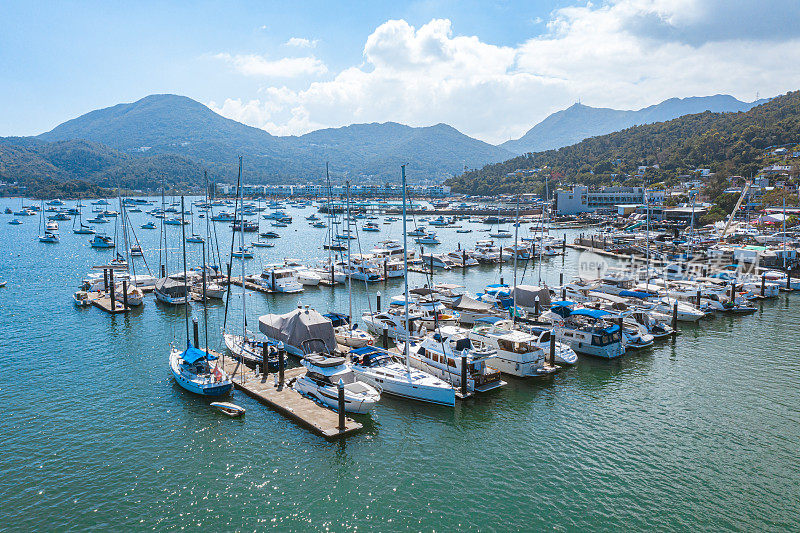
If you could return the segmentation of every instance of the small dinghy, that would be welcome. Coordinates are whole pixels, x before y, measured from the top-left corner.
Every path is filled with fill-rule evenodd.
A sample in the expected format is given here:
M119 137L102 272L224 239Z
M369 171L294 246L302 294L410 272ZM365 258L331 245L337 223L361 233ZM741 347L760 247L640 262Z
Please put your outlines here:
M244 415L246 411L245 408L229 402L211 402L210 405L226 415L233 417L238 417Z

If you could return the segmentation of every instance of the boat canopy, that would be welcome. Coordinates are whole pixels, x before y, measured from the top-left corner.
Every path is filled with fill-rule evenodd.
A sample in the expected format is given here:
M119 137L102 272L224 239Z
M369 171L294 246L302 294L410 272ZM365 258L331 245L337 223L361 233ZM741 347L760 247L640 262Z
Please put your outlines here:
M481 317L474 320L474 322L476 325L480 323L490 324L493 325L501 321L508 320L502 317L490 316L485 317Z
M331 321L333 328L349 324L349 317L343 313L332 312L322 315Z
M624 297L632 297L636 298L645 299L658 295L654 293L650 293L642 291L630 291L624 290L619 292L619 296Z
M572 301L568 301L564 300L565 301L560 301L552 302L551 306L554 307L569 307L576 304Z
M199 360L205 358L209 360L214 360L218 358L216 356L208 352L199 349L189 344L186 350L182 353L180 357L188 364L192 364Z
M455 310L464 311L487 312L494 308L493 306L487 303L476 300L466 295L461 295L453 301L452 308Z
M541 307L545 308L550 306L550 295L547 288L529 285L517 285L511 292L511 296L514 297L518 306L531 308L535 307L535 301L538 296L539 303Z
M581 308L575 310L571 312L569 316L585 316L598 319L611 314L607 311L597 309L593 309Z
M299 308L283 315L269 314L259 317L259 330L267 336L295 347L300 347L305 340L318 339L324 343L327 351L331 353L336 349L337 345L332 324L330 320L312 308Z

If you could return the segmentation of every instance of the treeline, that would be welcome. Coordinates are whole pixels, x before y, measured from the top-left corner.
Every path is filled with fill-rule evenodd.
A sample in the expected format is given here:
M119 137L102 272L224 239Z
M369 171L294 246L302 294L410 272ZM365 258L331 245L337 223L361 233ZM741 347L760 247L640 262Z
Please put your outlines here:
M31 138L1 138L0 143L0 181L26 186L36 190L89 192L93 190L120 188L132 190L156 190L163 185L179 190L193 190L204 187L204 167L189 158L171 154L158 154L147 156L126 154L103 145L83 140L47 142ZM213 181L216 176L212 173L208 178ZM14 187L6 187L9 192Z
M587 139L577 144L556 150L528 154L453 177L446 182L454 192L484 195L521 192L540 192L546 177L554 181L564 180L591 185L608 185L621 183L633 185L665 181L698 168L710 168L715 172L747 176L758 171L765 148L800 141L800 90L775 98L746 112L736 113L716 113L708 112L683 116L670 121L633 127L622 131ZM626 174L634 174L639 166L650 166L658 164L660 169L649 168L642 178L625 178ZM519 169L541 169L535 175L507 175Z

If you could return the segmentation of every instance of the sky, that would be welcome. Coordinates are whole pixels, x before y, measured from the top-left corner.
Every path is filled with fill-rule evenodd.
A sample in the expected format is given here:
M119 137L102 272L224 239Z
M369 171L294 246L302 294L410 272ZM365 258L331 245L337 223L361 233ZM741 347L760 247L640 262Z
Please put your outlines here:
M500 1L282 1L113 2L1 0L0 11L0 136L39 134L90 110L137 100L154 92L187 95L225 116L279 135L300 135L316 129L357 123L394 121L419 127L444 122L471 136L494 144L519 136L550 114L578 102L597 107L636 109L673 97L730 94L746 102L800 88L800 0L612 0L595 2L559 0Z

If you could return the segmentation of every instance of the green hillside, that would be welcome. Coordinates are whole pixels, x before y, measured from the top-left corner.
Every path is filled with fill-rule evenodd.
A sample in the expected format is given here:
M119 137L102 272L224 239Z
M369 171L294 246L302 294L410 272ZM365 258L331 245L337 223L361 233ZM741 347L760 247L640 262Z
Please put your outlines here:
M446 182L456 192L487 195L515 192L541 192L546 175L551 180L567 180L592 185L619 183L631 184L667 180L700 167L730 174L749 175L757 171L764 148L800 141L800 91L794 91L775 98L746 112L730 113L707 112L683 116L669 121L633 127L622 131L588 139L561 149L528 154L467 172ZM634 174L639 166L650 166L659 164L660 170L649 169L642 178L627 177ZM538 170L534 173L509 175L518 170Z

